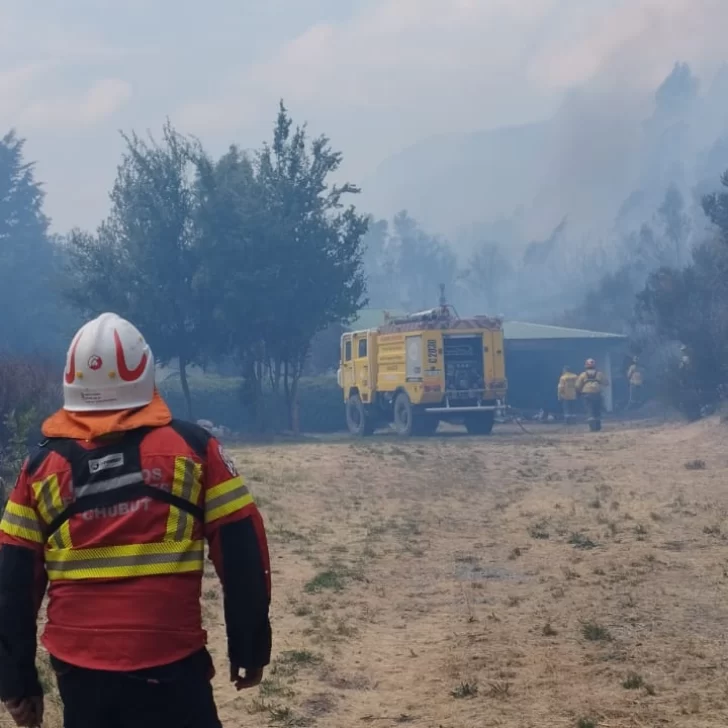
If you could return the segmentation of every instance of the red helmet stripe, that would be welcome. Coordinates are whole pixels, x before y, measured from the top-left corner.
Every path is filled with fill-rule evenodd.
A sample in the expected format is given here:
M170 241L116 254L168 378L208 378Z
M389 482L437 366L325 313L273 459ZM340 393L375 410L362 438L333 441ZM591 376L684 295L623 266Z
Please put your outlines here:
M128 368L125 360L125 356L121 340L117 331L114 329L114 335L116 355L116 360L118 372L121 379L126 382L133 382L140 378L146 368L148 356L145 352L138 366L132 370Z
M66 384L71 385L75 380L76 375L75 356L77 347L81 337L81 333L79 333L72 344L69 356L69 368L64 374Z

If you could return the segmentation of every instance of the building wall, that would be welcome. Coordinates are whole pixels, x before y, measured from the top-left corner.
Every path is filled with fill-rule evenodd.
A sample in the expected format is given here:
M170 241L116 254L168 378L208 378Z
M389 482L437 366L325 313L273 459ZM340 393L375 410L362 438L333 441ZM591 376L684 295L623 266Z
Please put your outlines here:
M564 365L568 365L577 374L582 372L586 358L596 358L598 367L609 377L612 384L605 396L606 411L611 411L614 405L626 396L626 382L623 377L621 363L625 347L622 342L616 343L593 340L560 340L506 341L506 373L509 383L508 404L514 408L530 411L544 410L554 413L560 412L557 391L558 381Z

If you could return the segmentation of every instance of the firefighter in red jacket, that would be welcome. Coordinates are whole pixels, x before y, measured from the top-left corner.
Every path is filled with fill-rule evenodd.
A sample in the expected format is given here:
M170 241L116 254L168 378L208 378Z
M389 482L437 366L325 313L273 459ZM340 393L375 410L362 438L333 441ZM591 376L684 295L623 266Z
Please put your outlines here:
M202 627L200 599L205 541L223 588L230 678L238 690L259 684L271 653L269 557L263 521L244 482L216 439L196 425L174 420L155 388L153 354L135 326L113 314L104 314L80 328L69 349L64 380L64 407L42 425L45 439L24 464L0 523L0 697L18 726L40 726L44 701L35 665L37 613L48 585L47 621L42 640L51 657L64 707L65 728L220 727L210 682L214 672Z

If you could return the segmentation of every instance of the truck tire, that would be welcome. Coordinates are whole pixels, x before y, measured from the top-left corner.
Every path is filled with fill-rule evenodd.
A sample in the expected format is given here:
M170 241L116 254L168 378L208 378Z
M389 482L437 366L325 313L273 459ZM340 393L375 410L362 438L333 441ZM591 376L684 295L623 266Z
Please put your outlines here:
M346 403L346 414L347 426L350 433L357 437L362 437L372 435L375 428L371 418L368 414L360 396L355 394L350 396Z
M406 392L401 392L395 397L393 408L393 423L396 433L400 436L405 437L409 437L415 434L415 427L414 423L415 415L413 406L409 397Z
M469 414L465 421L468 434L473 435L487 435L491 434L494 425L495 415L494 411L485 411L487 412Z

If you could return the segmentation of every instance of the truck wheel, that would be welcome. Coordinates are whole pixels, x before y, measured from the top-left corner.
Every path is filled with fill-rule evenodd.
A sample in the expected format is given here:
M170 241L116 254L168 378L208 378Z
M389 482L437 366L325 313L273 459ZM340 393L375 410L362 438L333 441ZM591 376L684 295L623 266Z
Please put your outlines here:
M468 416L465 421L467 432L472 435L487 435L491 434L494 425L495 413L491 411L480 413L475 413Z
M347 401L346 406L346 412L347 426L351 434L358 437L368 436L374 433L374 425L366 410L364 405L359 395L351 395Z
M415 417L414 410L409 396L404 392L400 392L394 400L393 413L393 420L394 428L397 434L403 437L409 437L415 434L415 430L414 421Z

